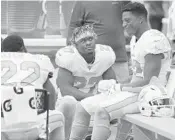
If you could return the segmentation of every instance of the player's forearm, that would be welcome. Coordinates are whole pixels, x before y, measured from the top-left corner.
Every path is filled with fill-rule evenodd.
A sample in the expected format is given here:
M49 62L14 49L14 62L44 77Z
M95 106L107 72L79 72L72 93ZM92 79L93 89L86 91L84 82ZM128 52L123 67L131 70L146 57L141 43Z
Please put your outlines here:
M124 87L123 86L122 91L126 91L136 93L140 93L140 91L141 91L143 87Z
M121 88L126 87L142 87L150 83L148 82L151 80L138 80L140 81L136 81L131 83L125 84L121 84Z
M61 94L64 96L69 95L69 96L73 96L77 101L81 101L83 99L94 95L90 93L86 93L82 92L76 88L72 87L64 86L65 87L60 87Z

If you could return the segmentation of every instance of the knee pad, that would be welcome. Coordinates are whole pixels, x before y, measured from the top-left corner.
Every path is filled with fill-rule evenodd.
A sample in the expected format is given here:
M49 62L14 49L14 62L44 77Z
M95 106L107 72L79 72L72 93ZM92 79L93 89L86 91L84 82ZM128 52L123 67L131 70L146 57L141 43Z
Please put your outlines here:
M101 120L106 120L110 121L110 116L108 112L103 108L98 108L98 109L95 114L95 120L98 120L96 119Z
M63 97L60 101L58 105L57 103L56 109L61 111L61 113L62 111L65 116L69 115L69 112L75 112L77 102L75 98L71 96L67 96Z
M74 122L72 126L71 134L70 139L72 140L77 139L75 140L83 139L85 136L88 130L88 128L89 126L85 124L84 124L81 122L77 122L79 121L75 122Z
M92 136L92 140L101 140L101 138L105 140L106 140L110 137L111 133L111 131L108 126L107 126L103 124L98 124L100 125L96 125L94 128Z
M69 106L76 105L77 101L73 96L64 96L61 102L61 103L65 104Z

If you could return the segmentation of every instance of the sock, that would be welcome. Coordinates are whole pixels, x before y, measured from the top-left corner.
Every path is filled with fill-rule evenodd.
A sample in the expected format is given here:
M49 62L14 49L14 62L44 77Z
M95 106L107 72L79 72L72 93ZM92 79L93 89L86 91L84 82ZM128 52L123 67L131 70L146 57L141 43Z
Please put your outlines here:
M111 132L109 128L110 126L110 117L108 113L105 109L101 108L95 113L94 121L94 125L93 129L92 138L90 139L95 140L107 140L110 136Z
M110 136L111 132L108 126L102 125L98 125L94 126L91 140L107 140Z

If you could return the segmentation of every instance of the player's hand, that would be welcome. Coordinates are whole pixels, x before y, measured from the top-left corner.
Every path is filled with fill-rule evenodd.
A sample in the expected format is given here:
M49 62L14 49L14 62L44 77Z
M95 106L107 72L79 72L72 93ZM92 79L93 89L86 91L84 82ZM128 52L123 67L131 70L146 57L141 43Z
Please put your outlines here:
M114 94L121 93L121 88L120 84L116 84L114 85L109 89L108 94Z
M122 91L126 91L136 93L140 93L140 92L142 89L142 87L133 87L135 88L131 87L122 87Z
M103 93L111 94L120 92L121 91L120 88L120 84L116 84L116 81L112 79L110 80L101 80L98 85L98 92Z
M98 92L102 93L107 92L110 88L111 90L111 86L112 88L116 83L116 81L112 79L110 80L103 80L99 81L98 86Z

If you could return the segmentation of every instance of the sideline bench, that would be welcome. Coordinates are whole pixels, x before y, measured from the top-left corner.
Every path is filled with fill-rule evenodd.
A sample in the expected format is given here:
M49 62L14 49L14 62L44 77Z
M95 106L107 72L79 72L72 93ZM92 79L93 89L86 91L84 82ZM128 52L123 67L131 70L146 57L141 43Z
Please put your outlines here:
M139 129L139 127L140 127L149 131L145 132L147 133L147 135L154 133L155 134L154 139L160 140L158 139L161 139L157 136L160 135L166 138L163 138L163 140L166 139L175 140L175 116L171 118L152 117L150 117L142 116L141 114L128 114L124 117L124 121L125 120L131 123ZM175 71L174 66L175 65L171 66L171 74L170 76L166 87L169 95L174 98L175 96L175 95L172 94L175 94L173 90L174 90L174 88L175 82L174 84L175 78ZM152 140L151 138L150 140Z
M151 131L155 133L155 138L157 138L157 134L159 134L163 136L172 140L175 140L175 118L165 118L153 117L149 117L143 116L140 114L129 114L125 116L124 119L137 126L139 126L146 129Z

